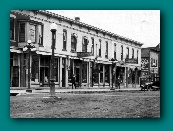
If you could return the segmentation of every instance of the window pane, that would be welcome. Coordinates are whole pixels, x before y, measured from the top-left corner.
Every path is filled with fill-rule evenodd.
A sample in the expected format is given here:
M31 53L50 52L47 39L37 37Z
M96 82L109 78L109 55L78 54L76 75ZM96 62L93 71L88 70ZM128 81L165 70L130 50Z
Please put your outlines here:
M63 49L66 50L67 37L67 31L65 30L63 30Z
M121 60L123 60L123 46L121 46Z
M36 26L34 25L30 25L30 40L33 42L37 41L36 40Z
M58 82L58 61L57 57L54 61L54 72L55 82Z
M10 39L13 40L14 40L14 18L10 18Z
M40 45L43 45L43 25L39 25L38 36L39 34L38 38L39 36L39 40L38 40Z
M92 44L91 51L94 56L94 38L92 36L91 40L92 38Z
M103 65L100 65L100 83L103 83Z
M32 79L31 77L32 81L35 81L35 79L38 79L39 69L39 56L35 55L33 55L32 58L32 69L31 67Z
M105 82L108 83L109 83L109 65L105 65Z
M114 43L114 59L116 59L116 43Z
M25 42L25 23L20 23L20 27L19 36L19 42Z
M83 83L87 83L87 63L85 62L83 63L82 74L82 81Z
M76 51L76 45L77 41L75 36L71 36L71 51Z

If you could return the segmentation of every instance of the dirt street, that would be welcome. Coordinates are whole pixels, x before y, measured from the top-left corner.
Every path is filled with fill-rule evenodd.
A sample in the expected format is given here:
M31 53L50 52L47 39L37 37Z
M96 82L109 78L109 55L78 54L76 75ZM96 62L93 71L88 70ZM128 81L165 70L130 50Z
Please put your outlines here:
M139 91L132 92L124 92L102 93L93 93L85 94L63 93L56 93L57 98L55 99L51 98L47 98L48 94L35 94L15 96L10 96L10 114L11 118L160 118L160 91L145 91L147 92Z

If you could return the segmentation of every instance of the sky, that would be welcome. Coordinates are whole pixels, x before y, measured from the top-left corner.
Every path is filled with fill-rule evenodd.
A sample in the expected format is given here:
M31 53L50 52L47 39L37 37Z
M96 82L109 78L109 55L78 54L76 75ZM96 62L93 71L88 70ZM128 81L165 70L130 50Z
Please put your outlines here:
M157 46L160 42L160 10L47 10L54 13L73 19L75 19L75 17L80 17L80 21L82 22L96 27L116 34L136 41L143 43L143 47L152 47Z

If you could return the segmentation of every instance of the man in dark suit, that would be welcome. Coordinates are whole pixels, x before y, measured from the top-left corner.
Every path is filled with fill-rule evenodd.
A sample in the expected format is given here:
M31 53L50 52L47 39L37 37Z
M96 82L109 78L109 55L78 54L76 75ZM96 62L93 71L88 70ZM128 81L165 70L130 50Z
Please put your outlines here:
M72 88L73 90L73 86L74 84L74 89L76 89L76 78L74 74L72 76Z

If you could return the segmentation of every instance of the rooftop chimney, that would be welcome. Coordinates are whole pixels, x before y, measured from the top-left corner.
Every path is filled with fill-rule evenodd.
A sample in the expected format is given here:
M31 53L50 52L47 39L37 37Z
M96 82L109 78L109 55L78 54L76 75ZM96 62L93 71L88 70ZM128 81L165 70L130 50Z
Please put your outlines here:
M80 21L80 17L75 17L75 21L79 22Z

